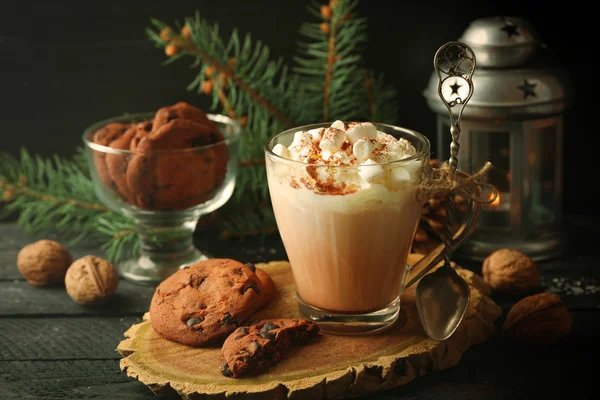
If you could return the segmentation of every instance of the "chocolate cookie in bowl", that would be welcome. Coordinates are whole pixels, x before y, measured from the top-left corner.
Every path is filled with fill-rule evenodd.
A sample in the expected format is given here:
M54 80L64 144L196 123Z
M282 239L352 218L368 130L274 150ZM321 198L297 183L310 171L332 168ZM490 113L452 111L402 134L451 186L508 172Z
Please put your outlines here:
M142 139L137 145L136 153L130 162L127 174L128 185L137 197L138 206L145 208L163 210L173 210L180 209L209 200L214 194L214 189L220 185L225 175L228 156L226 145L222 143L223 137L219 130L195 121L178 118L159 126L154 122L155 129ZM169 154L164 151L192 149L199 146L206 147L204 152L186 151Z
M111 143L122 136L131 128L131 124L119 122L113 122L101 127L93 133L93 142L102 146L110 146ZM118 192L118 189L108 170L106 163L106 153L100 152L94 154L94 160L95 168L102 182L109 188Z
M106 156L106 166L110 177L116 187L121 198L133 204L135 200L127 184L126 175L130 159L130 155L123 153L108 153ZM124 134L110 142L109 147L115 150L125 150L129 149L130 144L137 131L137 127L132 125Z
M201 216L217 209L229 200L235 187L238 161L238 146L243 127L236 121L223 115L209 114L187 103L180 102L161 108L157 111L122 116L101 121L92 125L86 129L83 136L96 195L103 204L133 220L136 225L135 230L139 238L139 256L116 265L122 276L138 282L159 283L184 265L192 264L206 258L193 244L192 237L196 223Z
M150 119L149 121L143 121L136 124L136 133L132 138L129 145L129 149L132 151L136 151L138 146L139 142L151 132L153 128L153 123Z
M217 123L211 120L204 111L185 102L180 102L173 105L160 108L156 113L148 114L127 122L121 121L112 121L98 127L92 136L93 143L110 149L96 151L94 155L95 163L94 168L104 186L118 195L120 199L136 207L147 210L165 211L182 210L205 202L214 197L218 188L222 183L227 173L228 151L226 140Z
M185 102L179 102L174 105L160 108L156 113L153 120L153 124L157 129L170 122L176 119L181 119L193 121L211 126L212 129L218 129L217 125L212 121L208 117L204 111Z

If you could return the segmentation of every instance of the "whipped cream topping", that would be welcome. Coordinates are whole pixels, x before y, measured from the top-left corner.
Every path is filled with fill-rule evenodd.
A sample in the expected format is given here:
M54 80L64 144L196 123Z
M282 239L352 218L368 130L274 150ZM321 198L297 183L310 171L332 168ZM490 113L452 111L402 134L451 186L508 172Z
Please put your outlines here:
M384 185L390 190L397 190L413 179L420 169L421 161L413 161L397 166L384 164L416 155L417 151L409 141L403 138L397 139L393 136L377 130L376 126L368 122L352 122L334 121L330 127L295 132L293 141L288 147L278 144L272 149L275 154L288 159L305 163L311 165L301 168L294 167L288 171L291 187L303 186L320 194L349 194L376 184ZM354 167L352 168L329 168L331 167Z

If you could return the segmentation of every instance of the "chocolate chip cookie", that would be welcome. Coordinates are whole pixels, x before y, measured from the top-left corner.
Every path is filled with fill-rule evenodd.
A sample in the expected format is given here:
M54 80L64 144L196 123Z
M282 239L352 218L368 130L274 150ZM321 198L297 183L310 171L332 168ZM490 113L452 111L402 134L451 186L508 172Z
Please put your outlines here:
M136 148L137 153L131 160L127 174L127 184L137 198L137 203L140 207L161 210L173 210L185 208L205 202L215 195L215 189L220 186L225 176L228 157L226 144L222 142L222 135L207 125L179 118L162 125L157 130L154 122L154 130L140 140ZM215 145L204 149L192 149L192 147L211 145ZM164 151L189 149L190 150L173 153L168 153Z
M150 320L155 331L166 339L190 346L197 347L221 340L234 330L250 316L266 306L272 299L275 292L273 283L269 275L250 264L246 265L232 259L213 259L196 263L178 271L159 284L152 299L150 307Z
M272 319L261 321L255 325L240 327L228 336L222 347L222 354L225 360L219 369L224 376L236 378L259 373L271 366L287 355L292 348L302 344L315 337L319 334L319 328L317 324L311 321L303 319Z
M92 141L97 144L104 146L109 146L111 142L123 135L132 125L118 122L113 122L102 127L95 132L92 137ZM116 184L112 179L106 165L106 153L101 151L94 151L93 155L95 167L96 170L100 179L105 186L115 192L119 192Z
M100 145L104 146L108 146L114 140L125 133L132 125L124 123L117 122L113 122L106 125L101 128L94 133L93 138L93 142Z
M174 105L160 108L156 113L153 122L153 126L157 129L170 122L176 119L183 119L198 122L209 126L213 129L218 129L215 123L209 119L204 111L185 102L179 102Z
M134 204L135 199L128 187L126 178L127 174L127 170L130 158L130 154L127 152L106 153L106 165L111 178L118 190L120 197L129 202ZM137 132L137 128L133 126L122 135L112 141L108 146L115 150L128 150L131 141Z
M133 151L137 150L139 142L151 132L153 128L153 121L144 121L136 124L136 132L135 136L131 140L129 149Z

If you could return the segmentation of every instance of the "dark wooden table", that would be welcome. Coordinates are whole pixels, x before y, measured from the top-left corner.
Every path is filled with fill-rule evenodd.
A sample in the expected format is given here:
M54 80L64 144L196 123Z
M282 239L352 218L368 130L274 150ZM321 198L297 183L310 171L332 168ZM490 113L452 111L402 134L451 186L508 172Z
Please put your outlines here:
M0 400L54 399L161 399L141 383L130 379L119 369L119 355L115 348L123 338L123 333L147 311L154 288L134 285L122 280L117 292L106 305L86 308L73 302L62 287L36 288L26 283L16 269L16 256L21 247L37 239L26 234L14 223L2 223L0 227ZM548 349L518 348L506 341L499 332L490 340L467 351L458 365L450 369L418 378L406 386L364 397L368 399L499 399L597 398L597 362L600 358L599 340L600 328L600 292L594 293L600 279L597 238L600 219L582 216L568 218L566 227L572 248L560 258L540 263L544 284L539 290L559 290L574 317L573 328L569 339ZM217 256L256 262L285 259L285 252L277 235L264 239L249 239L234 242L217 239L212 232L202 232L197 235L199 247ZM75 257L91 254L103 255L98 248L72 248ZM515 300L506 298L493 297L506 313ZM458 259L462 266L480 273L480 264ZM583 284L578 290L577 282ZM567 291L566 286L575 288Z

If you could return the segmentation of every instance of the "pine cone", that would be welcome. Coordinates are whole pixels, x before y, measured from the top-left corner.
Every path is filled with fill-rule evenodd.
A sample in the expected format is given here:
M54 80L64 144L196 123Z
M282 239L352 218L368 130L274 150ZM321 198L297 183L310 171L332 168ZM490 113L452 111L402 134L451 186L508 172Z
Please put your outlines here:
M427 254L442 243L442 238L449 220L446 215L448 203L448 199L444 196L439 196L431 199L425 203L420 221L412 245L412 252L422 254ZM455 208L464 216L468 208L466 199L460 195L454 195L454 202ZM432 159L429 164L433 168L438 168L442 165L438 159ZM452 230L454 233L460 226L460 218L455 224Z

